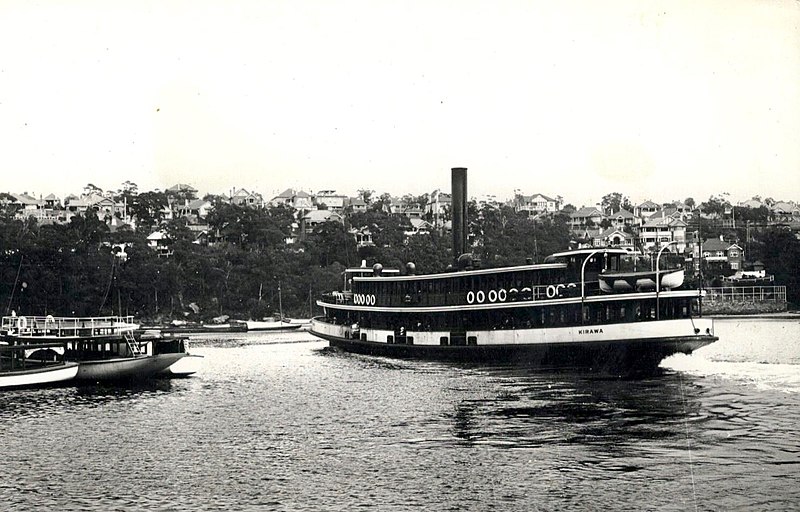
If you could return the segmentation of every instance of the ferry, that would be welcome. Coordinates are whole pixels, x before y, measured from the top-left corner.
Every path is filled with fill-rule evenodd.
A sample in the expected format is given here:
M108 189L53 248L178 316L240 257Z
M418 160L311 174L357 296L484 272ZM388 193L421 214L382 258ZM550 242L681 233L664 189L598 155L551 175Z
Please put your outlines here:
M611 248L580 249L553 254L542 263L498 268L480 268L469 254L463 253L466 245L466 168L453 168L453 241L456 258L453 271L418 276L413 264L409 263L404 272L386 272L380 264L345 271L342 290L326 294L317 302L324 314L312 320L311 333L346 351L380 356L523 364L534 368L587 370L615 375L653 373L665 357L678 353L688 354L717 340L712 319L702 317L702 290L683 288L683 272L663 272L657 268L646 276L654 286L636 286L642 275L627 275L619 269L626 250Z

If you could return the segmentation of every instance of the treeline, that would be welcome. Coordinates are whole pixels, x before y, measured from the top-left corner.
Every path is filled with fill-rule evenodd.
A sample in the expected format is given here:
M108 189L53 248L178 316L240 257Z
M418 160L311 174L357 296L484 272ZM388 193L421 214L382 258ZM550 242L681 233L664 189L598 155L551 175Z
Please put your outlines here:
M39 224L33 219L19 220L11 210L0 213L0 299L5 314L84 316L129 313L147 322L182 318L205 320L222 315L244 319L258 319L278 313L279 289L284 314L300 318L317 313L314 301L324 292L341 288L344 268L379 262L385 267L404 268L408 261L414 262L419 272L441 272L452 262L451 236L434 233L405 236L411 227L406 218L390 215L376 207L366 212L349 214L345 224L325 221L294 243L286 244L293 231L294 211L285 207L258 209L217 201L206 219L214 244L204 245L193 243L197 235L188 228L184 218L160 224L169 238L171 256L161 258L146 242L153 226L134 231L126 227L113 231L94 214L75 216L66 224ZM473 203L471 210L473 238L479 258L488 266L522 262L567 247L568 231L565 222L532 223L509 208L479 212ZM354 237L347 230L352 226L370 230L375 246L357 247ZM114 255L124 243L125 259Z
M19 220L12 211L0 211L0 299L4 314L86 316L127 313L147 322L183 318L203 321L223 314L237 319L258 319L278 313L279 287L284 314L298 318L320 313L312 303L324 292L341 288L343 270L347 267L379 262L385 267L404 268L407 261L414 262L418 272L444 272L453 260L450 234L403 234L411 228L406 218L387 214L377 206L364 213L351 213L343 224L335 221L321 223L294 243L285 242L293 234L294 212L286 207L255 209L217 201L206 219L214 243L206 246L193 243L196 237L183 218L160 224L168 235L172 254L165 259L146 245L151 226L134 231L126 227L112 232L96 215L74 216L69 223L39 225L33 219ZM559 216L534 222L509 207L479 209L473 202L469 206L470 240L481 266L488 267L523 263L529 259L540 263L547 255L567 248L571 240L566 217ZM761 259L781 283L789 286L790 301L797 303L800 243L789 231L773 229L751 234L748 260ZM349 227L368 228L375 246L357 247ZM126 259L114 255L119 244L125 244Z

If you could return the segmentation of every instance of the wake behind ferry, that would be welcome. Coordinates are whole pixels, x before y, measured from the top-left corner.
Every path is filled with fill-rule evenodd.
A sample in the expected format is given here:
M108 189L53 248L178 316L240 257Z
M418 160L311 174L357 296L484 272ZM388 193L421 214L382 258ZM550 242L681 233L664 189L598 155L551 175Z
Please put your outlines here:
M403 272L385 270L379 265L345 270L343 290L326 294L316 303L323 308L323 315L312 320L311 333L346 351L375 355L521 364L541 369L576 369L617 375L654 372L663 358L676 353L689 353L716 340L712 319L702 318L702 290L682 289L683 269L659 270L648 272L621 272L620 261L628 252L615 248L581 249L553 254L542 263L490 269L475 268L470 255L463 253L466 246L466 168L453 168L452 173L454 255L459 255L451 272L417 276L412 263Z

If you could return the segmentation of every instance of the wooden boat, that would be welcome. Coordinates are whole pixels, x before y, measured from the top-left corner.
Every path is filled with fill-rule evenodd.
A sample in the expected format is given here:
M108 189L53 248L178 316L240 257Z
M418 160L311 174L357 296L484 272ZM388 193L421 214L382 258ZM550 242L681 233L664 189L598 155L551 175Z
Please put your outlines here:
M79 363L75 380L92 381L145 379L153 377L181 358L184 354L154 354L152 340L135 336L138 326L131 316L85 317L47 317L3 317L0 329L4 340L11 344L32 346L44 343L64 343L64 360Z
M345 274L344 289L326 294L317 302L324 314L313 319L311 333L330 342L331 346L352 352L397 357L464 360L494 363L512 363L540 369L576 369L615 375L650 373L657 369L662 359L674 353L689 353L715 341L713 319L701 318L702 291L673 287L663 290L637 290L609 293L601 288L599 275L620 268L619 261L627 252L620 249L584 249L553 254L544 263L482 269L463 251L466 246L466 169L453 169L453 230L455 259L452 271L418 276L410 263L404 275L386 273L379 264Z
M656 275L660 279L659 290L669 290L678 288L684 283L685 272L683 268L675 269L652 271L622 272L614 271L603 272L598 275L599 283L601 290L606 293L614 293L636 291L647 291L656 289Z
M285 318L284 320L262 321L250 321L252 320L244 321L247 327L247 331L288 331L297 330L303 327L304 323L288 321Z
M63 383L74 378L78 371L78 363L63 361L64 347L62 343L46 343L31 345L10 345L4 342L0 346L0 388L35 387Z
M187 377L199 371L203 361L203 356L189 353L188 346L188 338L180 336L162 336L159 332L154 342L154 349L156 354L160 355L177 354L181 354L182 357L163 370L159 371L159 376L166 377Z
M161 371L159 375L162 376L177 378L188 377L198 372L202 366L204 356L193 354L185 354L185 355L167 368Z
M80 361L76 380L88 381L133 380L154 377L182 358L185 354L164 354L160 355L150 355L128 356L114 358L85 360Z

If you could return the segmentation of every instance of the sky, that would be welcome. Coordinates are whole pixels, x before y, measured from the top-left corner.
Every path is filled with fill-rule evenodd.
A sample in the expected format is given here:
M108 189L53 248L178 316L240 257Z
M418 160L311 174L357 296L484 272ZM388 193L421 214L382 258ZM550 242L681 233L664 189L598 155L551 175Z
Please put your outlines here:
M800 2L792 0L586 1L295 0L211 1L0 0L0 191L64 195L80 192L87 183L115 191L130 180L144 192L186 182L204 193L222 194L238 187L262 193L266 199L289 187L313 191L332 189L352 196L361 188L401 195L450 189L450 167L468 167L469 196L543 193L579 206L596 204L606 193L619 192L637 202L695 199L699 202L727 192L732 202L758 196L800 201Z

